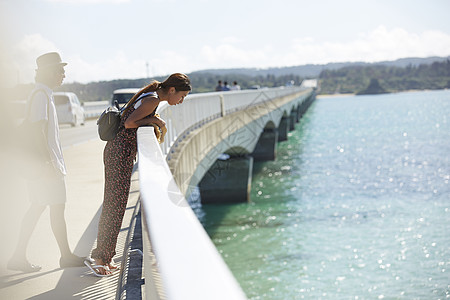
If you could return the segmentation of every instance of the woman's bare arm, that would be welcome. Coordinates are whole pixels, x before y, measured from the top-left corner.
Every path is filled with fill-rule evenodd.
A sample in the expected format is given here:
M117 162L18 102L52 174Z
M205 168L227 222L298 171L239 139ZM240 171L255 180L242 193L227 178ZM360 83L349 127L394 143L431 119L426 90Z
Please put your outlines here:
M125 122L125 128L136 128L142 126L148 125L155 122L158 126L163 127L165 126L165 122L161 119L157 117L145 118L155 110L158 105L160 101L159 99L153 96L149 96L142 99L141 105L129 116Z

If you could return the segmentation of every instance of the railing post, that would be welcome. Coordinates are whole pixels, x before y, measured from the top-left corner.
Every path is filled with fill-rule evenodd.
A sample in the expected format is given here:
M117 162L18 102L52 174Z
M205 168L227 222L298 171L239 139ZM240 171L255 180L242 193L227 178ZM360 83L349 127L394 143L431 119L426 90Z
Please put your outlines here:
M224 98L222 94L220 96L219 94L220 100L221 111L221 115L223 118L226 114L225 107Z

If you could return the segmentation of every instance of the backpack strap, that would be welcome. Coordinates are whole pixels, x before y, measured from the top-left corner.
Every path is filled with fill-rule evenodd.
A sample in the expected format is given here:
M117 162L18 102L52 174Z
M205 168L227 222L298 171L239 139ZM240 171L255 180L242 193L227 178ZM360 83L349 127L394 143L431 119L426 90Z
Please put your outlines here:
M142 94L130 105L129 106L125 105L120 109L120 114L123 115L127 109L126 107L128 107L128 109L133 105L134 105L140 100L152 94L155 94L155 92L147 92Z

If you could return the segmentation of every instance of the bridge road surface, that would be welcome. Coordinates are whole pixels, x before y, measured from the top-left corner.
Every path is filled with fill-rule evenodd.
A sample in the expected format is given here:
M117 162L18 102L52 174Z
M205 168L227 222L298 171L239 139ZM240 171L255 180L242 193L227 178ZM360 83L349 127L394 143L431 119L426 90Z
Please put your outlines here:
M119 275L119 271L113 276L106 278L95 277L86 267L60 269L59 264L60 253L50 225L49 209L47 208L39 220L30 240L27 253L28 259L31 263L43 266L39 272L31 273L23 273L6 269L6 265L13 252L16 245L21 222L25 213L29 206L28 197L25 181L19 176L15 160L3 158L0 162L2 169L0 175L1 188L0 193L0 299L115 299ZM61 125L60 133L64 156L68 172L66 180L67 199L65 213L70 248L77 256L88 256L94 247L97 233L97 228L103 197L103 161L102 156L105 143L98 138L95 120L86 122L84 126L73 127ZM116 249L117 254L114 259L119 262L123 255L123 249L131 218L138 196L138 188L137 171L133 176L129 202Z

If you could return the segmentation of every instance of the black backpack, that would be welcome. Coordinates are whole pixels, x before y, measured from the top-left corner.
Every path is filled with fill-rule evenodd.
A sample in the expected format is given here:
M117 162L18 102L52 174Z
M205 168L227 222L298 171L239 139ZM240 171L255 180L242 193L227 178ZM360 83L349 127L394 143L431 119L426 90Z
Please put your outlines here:
M100 116L97 121L98 129L98 133L101 140L105 141L109 141L114 139L118 133L121 120L121 116L123 108L119 110L117 100L114 106L108 107Z
M98 129L98 133L101 140L105 141L109 141L114 139L117 135L119 131L120 127L121 117L127 105L125 105L119 110L119 105L117 101L115 101L115 105L107 108L100 116L97 121ZM137 99L136 99L132 105L141 99L153 93L154 92L142 93Z

